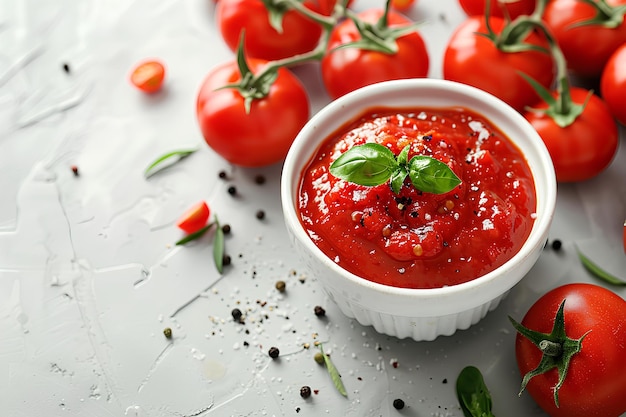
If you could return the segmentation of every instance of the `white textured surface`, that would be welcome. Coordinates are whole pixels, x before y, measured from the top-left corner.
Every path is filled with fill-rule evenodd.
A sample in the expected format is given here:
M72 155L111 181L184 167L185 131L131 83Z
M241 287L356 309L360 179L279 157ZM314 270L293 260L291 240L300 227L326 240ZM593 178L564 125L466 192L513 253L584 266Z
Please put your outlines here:
M528 395L517 398L520 379L514 363L513 332L506 315L520 319L530 304L543 292L565 282L592 281L576 260L574 244L617 274L624 274L626 263L620 244L621 227L626 213L626 153L623 141L619 156L607 172L585 184L559 186L559 197L551 237L565 241L561 254L546 250L527 278L479 324L449 337L419 343L380 335L341 314L293 254L282 220L279 201L280 165L252 171L231 167L205 147L176 167L145 181L142 169L157 156L169 150L202 143L194 117L195 94L205 74L215 64L233 58L217 34L211 0L122 1L0 0L0 231L0 415L9 417L56 416L373 416L397 416L391 404L394 398L405 399L404 416L460 416L453 386L457 373L468 363L480 367L492 392L495 414L513 417L542 416ZM205 198L223 222L231 223L234 233L225 242L234 264L222 278L214 271L209 238L185 248L172 247L180 235L173 223L183 209ZM455 2L420 0L410 16L427 22L422 29L431 53L431 76L439 77L444 43L463 16ZM166 90L149 98L131 88L126 78L133 63L149 55L161 58L169 67ZM302 344L321 339L343 376L349 399L339 396L325 371L312 360L313 350L302 350ZM314 111L327 103L314 64L297 70L311 90ZM236 305L246 312L246 325L234 324L229 313ZM320 392L305 402L298 394L302 384ZM266 353L270 345L281 348L281 360L271 362ZM328 316L322 321L312 314L314 305L324 305ZM277 294L273 284L280 279L287 281L287 293ZM232 200L225 188L236 184L240 197ZM256 185L253 177L261 172L268 178L265 185ZM161 335L165 326L174 329L172 342ZM228 170L230 181L217 180L217 171ZM82 175L75 179L68 166L77 164ZM261 223L253 215L260 208L268 213ZM362 9L375 2L356 0L356 7ZM62 63L68 63L72 72L65 74ZM613 289L624 297L626 288Z

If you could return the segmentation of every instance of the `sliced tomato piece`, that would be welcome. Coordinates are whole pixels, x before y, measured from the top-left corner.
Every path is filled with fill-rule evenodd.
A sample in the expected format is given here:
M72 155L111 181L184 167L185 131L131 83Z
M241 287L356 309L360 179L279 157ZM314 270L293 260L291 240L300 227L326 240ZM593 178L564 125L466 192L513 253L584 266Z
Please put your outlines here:
M160 90L163 84L165 76L165 67L161 62L154 60L150 60L139 63L132 71L130 76L130 80L133 85L140 90L147 93L154 93Z
M183 214L179 219L176 224L180 229L189 234L197 231L206 225L210 215L210 209L205 201L200 201L192 206L186 211Z

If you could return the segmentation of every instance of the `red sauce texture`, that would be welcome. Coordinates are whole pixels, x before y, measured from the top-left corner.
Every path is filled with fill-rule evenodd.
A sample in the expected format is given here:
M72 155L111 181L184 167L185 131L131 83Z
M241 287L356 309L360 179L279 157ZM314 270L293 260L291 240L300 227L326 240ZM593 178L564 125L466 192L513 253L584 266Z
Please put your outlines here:
M484 275L506 262L518 251L528 236L534 221L536 206L536 193L531 171L521 152L502 132L483 116L464 108L444 108L394 109L374 108L341 128L325 140L301 174L298 205L300 220L310 237L325 254L343 268L363 278L390 286L410 288L435 288L463 283ZM353 184L335 177L329 171L330 164L349 148L368 142L376 142L387 147L397 155L410 143L409 159L414 155L429 155L447 164L463 182L447 194L437 195L418 191L407 178L399 194L395 194L388 184L371 187Z

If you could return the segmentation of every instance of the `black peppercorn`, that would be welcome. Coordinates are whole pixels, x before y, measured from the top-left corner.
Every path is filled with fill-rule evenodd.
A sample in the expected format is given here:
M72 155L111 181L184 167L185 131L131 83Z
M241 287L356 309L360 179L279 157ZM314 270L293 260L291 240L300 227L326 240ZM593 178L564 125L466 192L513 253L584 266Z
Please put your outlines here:
M218 175L220 179L224 179L227 178L227 174L225 170L224 172L223 170L219 172Z
M300 390L300 396L305 399L310 397L311 395L311 388L308 386L302 386Z
M223 266L227 266L231 264L231 258L230 256L225 254L222 260Z
M398 410L400 410L404 408L405 404L403 400L401 399L395 399L393 402L393 407Z
M230 234L231 230L231 226L229 224L226 224L222 225L222 232L225 234Z
M229 186L227 190L227 192L231 195L236 195L237 191L236 187L234 186Z
M268 355L273 359L279 358L278 357L280 352L278 348L276 347L271 347L268 352Z
M275 287L280 293L285 292L286 288L286 284L285 281L280 280L276 282Z
M562 246L562 242L558 239L554 239L556 240L553 240L551 245L553 250L557 251L561 250Z
M236 308L234 308L231 312L231 314L234 320L239 322L243 314L242 313L240 309Z
M325 309L323 307L319 306L315 306L314 309L314 314L318 317L324 317L326 313Z
M171 339L172 337L172 332L171 328L168 327L163 330L163 332L164 336L168 339Z
M260 185L265 183L266 180L264 176L262 175L257 175L255 178L255 183Z
M264 219L265 217L265 212L262 210L258 210L256 213L256 218L260 220Z

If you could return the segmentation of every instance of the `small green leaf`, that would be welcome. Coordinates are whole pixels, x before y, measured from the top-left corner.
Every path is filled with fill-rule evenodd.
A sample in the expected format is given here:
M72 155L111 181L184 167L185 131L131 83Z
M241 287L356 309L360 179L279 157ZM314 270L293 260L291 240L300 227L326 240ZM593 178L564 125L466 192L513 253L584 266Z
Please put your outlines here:
M395 194L399 194L400 191L408 174L407 169L403 166L399 166L397 170L393 172L390 181L392 190Z
M215 223L217 227L215 234L213 245L213 252L214 262L217 269L220 274L223 273L224 245L224 233L218 220L217 216L215 216Z
M144 174L145 178L148 178L157 172L181 160L195 152L200 148L191 148L189 149L185 149L175 150L167 153L159 157L154 161L145 169Z
M339 393L345 397L347 397L347 392L345 388L341 379L341 376L328 355L325 354L323 350L322 344L319 344L320 348L326 367L331 378L335 386Z
M443 194L450 191L460 184L461 180L457 176L446 164L432 157L420 155L412 158L409 163L409 176L414 186L422 191L437 194Z
M384 146L376 143L368 143L361 145L355 146L344 153L331 164L330 169L331 174L344 180L361 185L368 186L374 186L382 184L389 180L392 174L397 170L398 166L395 156L391 150Z
M617 277L606 271L599 266L586 256L579 251L578 252L578 256L581 262L586 269L594 276L605 282L613 285L626 286L626 281Z
M492 406L492 401L490 393L485 383L482 375L478 368L471 366L466 366L460 373L456 382L456 393L462 410L465 417L494 417L491 410Z
M175 245L179 246L198 239L204 235L204 234L216 223L212 222L195 232L191 233L180 239L180 240L175 243Z

